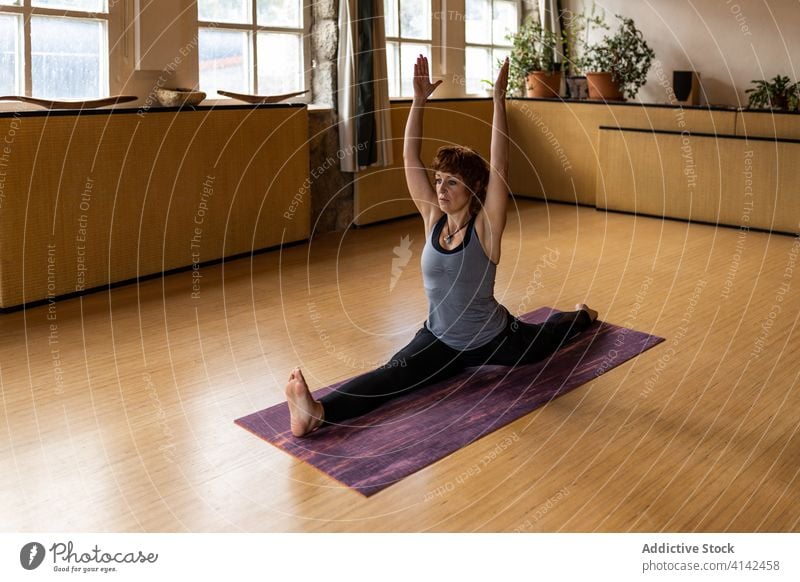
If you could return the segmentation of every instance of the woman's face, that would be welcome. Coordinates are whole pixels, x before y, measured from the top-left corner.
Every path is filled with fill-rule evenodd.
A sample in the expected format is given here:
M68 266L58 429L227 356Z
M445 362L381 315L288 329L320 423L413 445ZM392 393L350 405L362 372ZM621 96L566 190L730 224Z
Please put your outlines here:
M437 171L434 176L435 182L435 187L439 205L442 211L449 214L456 213L462 210L464 207L469 206L472 194L470 189L464 183L460 175Z

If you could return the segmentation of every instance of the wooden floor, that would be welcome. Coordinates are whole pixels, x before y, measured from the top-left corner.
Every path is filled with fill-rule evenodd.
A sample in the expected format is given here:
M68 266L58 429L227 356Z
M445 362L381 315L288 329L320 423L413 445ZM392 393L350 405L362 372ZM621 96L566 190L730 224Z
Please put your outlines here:
M567 308L582 300L600 310L602 319L663 336L667 342L368 499L347 489L233 424L234 419L282 400L283 385L292 367L299 364L315 389L375 366L407 342L426 317L426 304L420 278L421 220L411 219L315 238L313 243L201 270L198 298L193 300L191 272L0 317L0 385L0 503L3 531L226 531L800 531L800 330L796 329L800 307L800 242L797 238L600 212L587 208L520 200L509 221L496 288L497 296L516 314L544 305ZM508 436L514 443L486 463L485 456ZM405 236L411 237L409 262L402 267Z

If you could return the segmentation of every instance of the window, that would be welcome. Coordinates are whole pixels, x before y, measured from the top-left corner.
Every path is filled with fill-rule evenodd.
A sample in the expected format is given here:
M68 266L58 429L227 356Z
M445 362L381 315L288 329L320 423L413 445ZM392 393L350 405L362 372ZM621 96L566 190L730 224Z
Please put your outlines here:
M243 93L278 94L305 90L306 84L306 59L305 14L302 0L198 0L199 62L200 89L208 94L210 98L220 98L216 91L220 89Z
M422 54L431 59L431 0L384 0L387 70L390 97L413 97L413 67L418 55Z
M494 81L499 69L497 65L498 60L504 60L510 53L512 42L506 39L506 35L516 33L519 25L519 12L517 0L466 0L465 49L465 65L466 91L469 95L482 93L489 86L481 80Z
M52 99L86 99L103 97L109 94L108 37L109 16L107 0L0 0L0 94L16 94Z

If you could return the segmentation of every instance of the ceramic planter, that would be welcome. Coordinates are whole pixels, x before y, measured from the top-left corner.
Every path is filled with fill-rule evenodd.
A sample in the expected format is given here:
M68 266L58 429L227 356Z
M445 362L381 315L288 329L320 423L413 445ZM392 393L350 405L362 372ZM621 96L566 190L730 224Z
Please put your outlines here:
M614 81L610 72L597 72L593 73L587 73L588 90L590 99L610 101L623 101L625 98L618 83Z
M528 97L543 98L556 98L560 97L560 92L562 76L562 71L547 72L543 71L534 71L527 74L527 79L526 84Z

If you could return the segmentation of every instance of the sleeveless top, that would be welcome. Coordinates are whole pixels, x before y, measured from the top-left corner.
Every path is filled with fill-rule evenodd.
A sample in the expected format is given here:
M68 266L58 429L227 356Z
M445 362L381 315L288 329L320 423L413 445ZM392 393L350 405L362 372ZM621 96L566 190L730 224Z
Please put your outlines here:
M471 219L461 244L452 250L445 250L439 242L441 233L447 219L446 213L434 227L422 251L421 263L424 285L429 304L429 313L426 325L435 336L453 349L462 350L478 348L486 344L503 331L507 324L508 311L494 298L496 267L485 254L474 227L475 217Z

